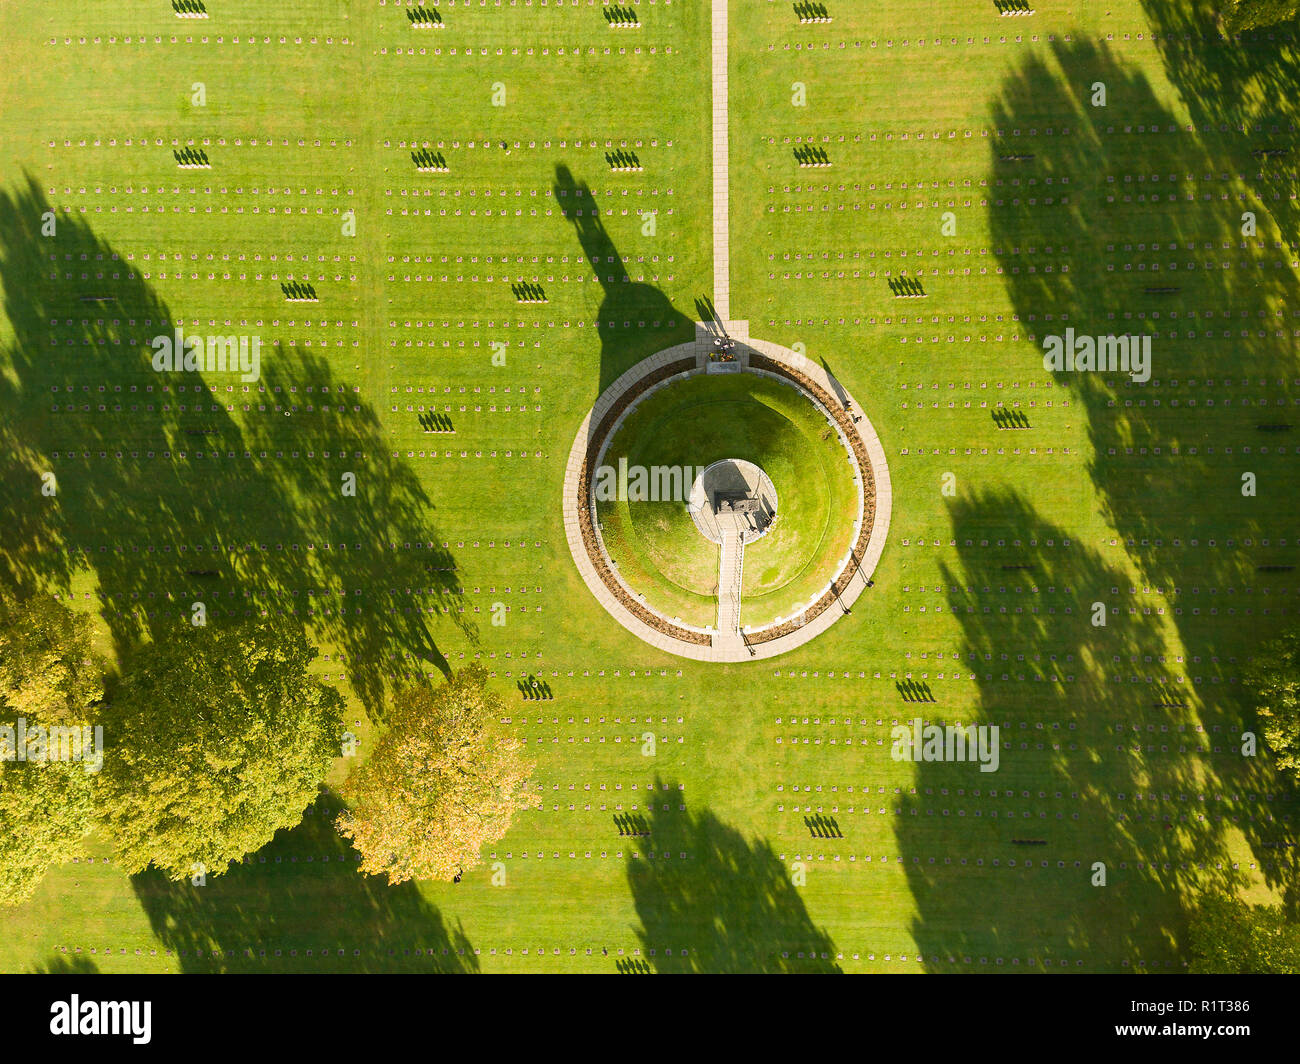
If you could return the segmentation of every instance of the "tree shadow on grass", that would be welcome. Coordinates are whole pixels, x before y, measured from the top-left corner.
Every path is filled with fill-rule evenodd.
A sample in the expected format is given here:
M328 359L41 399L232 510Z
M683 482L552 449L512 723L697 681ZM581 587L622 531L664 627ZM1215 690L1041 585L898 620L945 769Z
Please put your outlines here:
M1279 825L1224 819L1225 806L1197 800L1200 795L1263 793L1277 786L1266 765L1237 755L1231 735L1227 754L1205 755L1190 749L1225 739L1196 732L1199 705L1190 687L1172 682L1165 644L1173 625L1130 609L1112 593L1132 579L1011 492L992 492L957 503L950 510L960 565L940 569L950 609L963 629L963 671L974 674L979 694L974 719L959 722L1000 725L1003 748L997 772L983 773L970 763L915 763L917 796L907 801L898 835L905 854L921 859L906 866L919 911L913 934L932 968L951 971L950 956L1032 957L1037 965L1119 970L1123 961L1174 965L1190 908L1202 888L1229 889L1235 878L1229 846L1232 829L1279 831ZM929 816L936 804L964 811L959 850L945 852L955 822ZM1107 886L1091 885L1094 861L1107 865ZM1105 627L1092 625L1094 600L1108 608ZM938 706L923 714L929 720L951 720ZM971 863L957 870L942 863L963 856Z
M656 809L649 814L649 835L642 848L657 855L628 858L628 877L641 925L638 935L649 964L657 973L837 973L836 949L826 932L813 923L786 867L765 840L747 840L739 831L721 822L713 813ZM664 793L663 783L656 781L655 793Z
M628 264L601 221L599 200L586 181L578 182L565 165L557 165L553 192L558 203L572 223L588 263L600 282L602 296L599 306L587 307L588 313L595 313L601 343L600 392L636 363L661 349L696 338L693 318L674 306L661 290L650 284L630 280Z
M246 384L232 372L157 373L151 366L151 339L183 324L131 262L74 215L59 215L54 237L40 235L44 216L54 208L33 178L0 198L0 278L13 337L0 357L3 468L0 503L7 529L0 576L19 587L49 586L66 592L79 572L90 571L98 583L99 606L119 651L187 621L192 601L204 602L210 623L265 612L295 619L340 652L353 687L369 710L379 714L400 654L448 670L436 633L448 621L473 639L475 629L462 618L454 562L436 541L431 501L414 472L391 451L374 410L334 374L329 360L304 345L272 344L281 332L238 321L183 322L186 333L263 337L260 380ZM42 496L42 475L56 477L57 497ZM355 496L344 493L345 474L355 474Z
M1177 87L1201 139L1211 141L1220 169L1244 174L1260 208L1269 212L1290 246L1300 249L1300 201L1293 196L1300 179L1300 137L1296 136L1300 115L1300 45L1300 22L1294 19L1226 40L1219 40L1215 0L1142 0L1169 79ZM1262 158L1253 152L1289 147L1289 154Z
M157 938L176 954L183 971L213 973L382 972L473 973L480 967L462 928L450 926L410 881L392 888L382 878L363 875L358 869L357 852L336 833L332 821L342 801L326 790L295 829L279 832L268 846L201 886L171 882L153 868L132 878L132 886Z
M1151 381L1138 384L1122 373L1056 373L1053 380L1084 413L1091 449L1089 472L1105 516L1137 573L1094 574L1124 593L1123 606L1165 608L1164 626L1136 615L1159 640L1144 636L1141 651L1161 665L1134 671L1188 676L1185 711L1145 706L1133 717L1154 723L1190 718L1206 727L1210 742L1232 749L1255 721L1237 686L1241 667L1262 643L1295 621L1295 576L1269 567L1300 562L1292 533L1300 508L1300 472L1294 460L1295 433L1262 432L1259 426L1291 420L1298 391L1294 331L1300 283L1262 217L1259 239L1241 236L1242 211L1274 203L1257 187L1258 203L1231 195L1237 173L1249 174L1249 143L1213 132L1188 133L1160 102L1144 75L1102 45L1056 44L1050 61L1029 60L1004 82L994 112L1001 129L1064 122L1070 133L1040 142L1029 176L1070 178L1068 201L1048 209L1004 191L989 215L1012 303L1030 331L1152 335ZM1267 769L1268 753L1254 760L1222 756L1206 763L1200 790L1222 791L1240 806L1212 831L1221 840L1232 827L1243 833L1268 883L1295 900L1295 865L1284 844L1294 838L1298 801L1294 784ZM1266 44L1253 51L1199 41L1201 109L1220 92L1219 111L1198 113L1198 122L1249 120L1231 102L1247 83L1282 86L1260 65L1269 54L1293 70L1297 54ZM1029 272L1010 248L1027 246L1068 248L1070 273ZM1108 107L1092 108L1085 89L1097 80L1107 84ZM1180 25L1161 45L1179 56L1191 24ZM1257 495L1242 494L1243 472L1258 476ZM1297 107L1292 98L1268 97L1280 111ZM1031 324L1047 311L1061 323ZM1143 136L1121 132L1126 127L1160 131ZM1025 353L1041 367L1041 347ZM994 171L1006 174L994 146Z
M69 956L55 955L42 964L38 964L31 969L31 974L66 975L87 975L100 974L100 970L94 962L83 956Z
M1095 334L1151 334L1152 382L1135 383L1122 373L1056 373L1054 378L1084 410L1092 449L1090 472L1108 519L1124 536L1128 552L1154 586L1251 590L1251 595L1288 591L1284 581L1255 576L1257 564L1294 559L1294 551L1263 546L1270 528L1285 537L1287 507L1293 515L1300 476L1281 456L1294 433L1272 436L1259 432L1259 423L1290 419L1297 367L1288 316L1300 302L1300 287L1292 270L1271 268L1281 252L1241 248L1240 203L1222 203L1223 182L1200 180L1228 167L1198 135L1132 136L1106 133L1107 108L1091 108L1075 89L1096 79L1107 83L1109 101L1124 100L1124 120L1166 130L1171 121L1143 76L1095 45L1057 45L1054 68L1032 60L1006 82L996 107L998 125L1019 127L1052 115L1070 125L1070 135L1055 138L1035 157L1035 175L1070 177L1069 203L1053 208L1033 207L1023 198L990 208L990 225L1002 254L1010 297L1024 322L1048 311L1062 324L1028 325L1030 332ZM1206 659L1235 657L1280 620L1280 611L1253 610L1250 623L1211 621L1207 610L1177 614L1189 648ZM1044 246L1067 248L1071 273L1029 273L1010 252L1011 245ZM1259 497L1242 495L1242 471L1259 474ZM1232 381L1238 398L1224 402L1224 381ZM1196 175L1197 181L1168 182L1169 173ZM1145 292L1151 286L1178 289L1162 296ZM1040 346L1024 356L1042 366Z

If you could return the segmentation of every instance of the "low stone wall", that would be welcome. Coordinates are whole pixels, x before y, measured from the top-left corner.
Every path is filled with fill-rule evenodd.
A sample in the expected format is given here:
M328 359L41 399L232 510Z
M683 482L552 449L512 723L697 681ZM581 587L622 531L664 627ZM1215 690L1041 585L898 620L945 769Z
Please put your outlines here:
M687 358L664 366L647 375L626 391L611 407L588 437L588 445L579 479L579 524L586 552L601 581L618 602L639 620L656 631L676 639L699 646L710 646L712 642L709 634L675 625L647 607L629 593L613 572L600 543L590 505L593 467L607 436L623 412L647 391L667 378L698 368L695 358Z
M875 513L875 489L871 461L861 437L849 415L843 410L838 401L807 376L782 363L753 351L749 356L750 366L785 378L797 384L814 397L838 424L844 437L852 446L859 471L863 479L863 513L858 536L853 546L850 561L828 590L802 613L802 620L792 619L745 636L746 643L753 645L771 641L793 633L831 606L855 576L871 535Z

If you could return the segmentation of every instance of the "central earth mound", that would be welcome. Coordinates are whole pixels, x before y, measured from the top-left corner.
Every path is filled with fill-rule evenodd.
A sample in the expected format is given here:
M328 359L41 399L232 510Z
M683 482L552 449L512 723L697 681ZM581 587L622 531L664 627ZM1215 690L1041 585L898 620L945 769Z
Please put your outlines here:
M717 612L718 546L701 534L688 509L690 489L704 469L728 459L751 464L766 474L780 500L780 511L766 533L745 547L740 624L756 628L793 615L820 595L850 548L857 498L852 464L837 432L817 405L794 387L752 373L691 376L658 389L639 401L613 436L601 462L606 475L596 479L596 514L606 551L629 586L645 597L646 605L690 625L713 625Z

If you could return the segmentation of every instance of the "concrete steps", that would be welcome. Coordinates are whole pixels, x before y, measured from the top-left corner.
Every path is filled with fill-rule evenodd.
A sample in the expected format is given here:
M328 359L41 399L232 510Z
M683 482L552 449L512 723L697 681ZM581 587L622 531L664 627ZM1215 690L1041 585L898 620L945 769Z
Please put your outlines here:
M738 533L732 529L723 532L719 556L719 570L717 626L719 633L738 634L743 570L743 544Z

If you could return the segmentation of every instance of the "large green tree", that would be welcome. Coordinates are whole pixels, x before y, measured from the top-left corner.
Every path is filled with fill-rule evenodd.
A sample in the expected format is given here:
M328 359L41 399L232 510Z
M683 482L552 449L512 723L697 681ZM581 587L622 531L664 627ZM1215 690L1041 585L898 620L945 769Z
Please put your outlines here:
M131 874L152 865L178 881L201 871L213 876L269 842L278 829L296 826L340 751L343 701L338 692L307 674L316 652L299 629L258 621L230 627L201 627L149 644L132 657L114 697L101 784L101 817L113 837L120 863Z
M1300 627L1262 646L1243 671L1243 683L1260 721L1264 740L1274 754L1278 767L1296 779L1300 779Z
M92 825L93 777L79 762L32 762L0 761L0 905L15 905L29 899L50 867L66 862L81 852L81 843Z
M481 666L470 666L437 688L422 684L403 689L394 696L386 730L342 792L352 805L339 819L338 827L362 855L361 871L386 876L391 884L413 879L450 880L480 864L482 847L503 838L517 810L539 806L541 800L528 786L534 763L523 757L523 743L499 726L505 707L500 697L486 687L487 673Z
M1220 896L1204 897L1193 914L1189 929L1190 971L1195 974L1300 974L1300 927L1288 921L1282 909L1276 906L1250 905L1237 899Z
M1277 24L1295 18L1300 11L1300 0L1227 0L1221 12L1224 30L1231 35Z
M0 595L0 905L15 905L28 899L50 867L68 861L81 850L81 844L92 823L93 774L96 763L91 756L82 761L50 760L48 746L37 746L32 739L52 726L66 730L95 724L103 694L104 662L92 647L92 625L89 617L71 610L44 592L25 597L4 590Z

